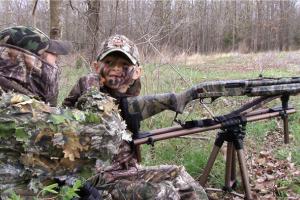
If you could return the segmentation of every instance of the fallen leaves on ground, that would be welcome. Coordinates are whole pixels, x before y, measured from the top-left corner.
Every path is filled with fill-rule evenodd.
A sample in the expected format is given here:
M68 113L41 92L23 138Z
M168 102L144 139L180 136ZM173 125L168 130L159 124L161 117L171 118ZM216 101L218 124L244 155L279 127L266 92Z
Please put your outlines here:
M276 130L267 134L264 141L262 142L262 146L258 151L257 144L258 143L246 145L246 157L248 173L249 173L251 191L254 200L267 200L286 199L293 200L300 199L300 194L295 192L294 188L296 184L300 191L300 169L296 167L291 158L291 150L289 153L289 145L284 144L283 135L282 130ZM225 194L221 192L208 192L209 199L225 199L236 200L241 198L231 194ZM276 158L275 150L280 148L287 150L287 157L283 159ZM240 175L238 175L238 180L240 183Z
M252 159L248 159L247 164L248 164L250 180L251 180L251 189L256 199L276 199L280 198L285 199L300 199L300 195L295 193L292 187L297 177L300 179L300 171L295 165L292 161L291 156L291 151L289 151L289 146L284 144L283 139L283 135L282 131L274 131L267 134L262 149L258 152L252 151ZM275 150L279 148L284 148L287 152L287 157L284 159L280 159L276 158Z

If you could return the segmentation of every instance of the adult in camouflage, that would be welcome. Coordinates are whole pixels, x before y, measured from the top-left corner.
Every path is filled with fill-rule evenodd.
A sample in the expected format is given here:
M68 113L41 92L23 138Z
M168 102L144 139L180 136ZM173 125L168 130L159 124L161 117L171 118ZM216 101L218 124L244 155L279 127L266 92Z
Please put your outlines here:
M57 103L58 87L58 82L59 68L56 63L56 60L59 55L66 55L70 48L70 44L63 41L49 39L48 36L36 28L20 26L6 28L0 32L0 85L3 90L8 91L13 91L28 95L37 97L43 101L55 107Z
M176 110L178 102L186 104L190 99L189 95L183 95L167 94L165 98L155 102L153 107L142 108L141 104L135 106L139 108L135 114L127 112L128 106L127 102L128 98L139 96L141 85L140 79L141 73L141 69L138 50L135 44L126 37L122 35L114 35L104 41L96 62L94 64L95 73L80 78L67 97L62 104L67 107L75 107L82 110L80 101L81 96L94 89L108 94L116 99L116 102L121 110L121 114L127 124L128 129L133 132L137 132L139 128L139 121L166 109ZM166 166L143 167L137 164L129 143L125 140L120 149L119 153L114 156L112 168L105 170L98 170L97 174L89 179L93 186L101 190L103 198L114 199L207 199L205 192L201 186L185 171L184 167L166 165ZM155 97L154 95L145 97L147 99Z

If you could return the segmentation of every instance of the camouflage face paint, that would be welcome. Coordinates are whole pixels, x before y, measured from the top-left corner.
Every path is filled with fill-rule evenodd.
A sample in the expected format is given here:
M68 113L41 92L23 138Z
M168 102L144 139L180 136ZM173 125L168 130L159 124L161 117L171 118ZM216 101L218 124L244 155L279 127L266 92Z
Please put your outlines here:
M128 88L132 83L134 81L132 77L135 71L135 66L131 64L131 62L127 59L117 56L113 55L109 55L102 60L100 66L100 76L104 78L105 80L104 85L112 89L118 90L119 92L120 88L122 91L124 88Z

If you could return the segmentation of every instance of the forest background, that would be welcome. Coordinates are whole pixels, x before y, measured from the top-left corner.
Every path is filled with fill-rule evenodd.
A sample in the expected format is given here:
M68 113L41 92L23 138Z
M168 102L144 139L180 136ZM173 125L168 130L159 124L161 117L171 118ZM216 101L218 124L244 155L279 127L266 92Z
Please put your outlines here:
M71 41L74 48L72 54L66 57L62 57L59 62L62 67L59 102L63 100L79 77L91 72L90 63L94 60L102 41L109 36L116 33L125 35L135 42L139 48L144 72L142 78L143 89L141 94L153 94L165 92L179 92L197 83L209 80L255 78L261 74L268 77L293 76L300 76L300 2L296 0L277 1L263 0L235 1L187 0L142 1L120 0L109 1L91 0L0 0L0 30L10 26L19 25L35 26L54 38ZM295 199L300 198L300 113L290 116L290 145L283 144L282 131L282 126L280 119L248 124L246 142L247 166L249 170L251 189L257 199ZM163 141L156 144L154 148L143 146L143 164L147 165L168 164L184 165L195 178L199 177L205 165L215 138L215 131L182 138ZM224 114L250 100L250 98L237 98L221 99L207 106L215 115ZM174 118L174 112L165 112L143 122L142 129L149 130L162 127L171 126ZM222 150L210 176L208 186L220 188L224 183L224 155ZM211 117L204 107L197 104L188 106L181 119L195 119ZM290 100L299 111L300 105L299 97L294 97ZM213 192L209 194L211 199L230 198ZM238 191L243 188L239 184Z
M46 33L50 33L50 27L55 27L59 29L58 37L72 41L77 50L85 50L95 46L94 52L103 39L115 33L126 35L136 42L142 54L147 56L153 52L149 41L159 49L164 48L175 54L183 52L187 54L238 51L244 53L271 50L290 50L300 48L300 18L299 1L295 0L278 1L262 0L236 1L187 0L141 1L119 0L110 1L90 0L70 0L52 1L52 5L46 0L0 0L0 29L13 25L34 25ZM37 2L36 10L32 10Z

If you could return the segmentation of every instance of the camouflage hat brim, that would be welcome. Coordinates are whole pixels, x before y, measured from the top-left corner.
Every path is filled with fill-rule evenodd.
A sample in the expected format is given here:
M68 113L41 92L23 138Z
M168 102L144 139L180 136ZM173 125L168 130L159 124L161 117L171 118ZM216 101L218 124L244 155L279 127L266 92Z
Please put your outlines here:
M45 51L48 52L58 55L66 55L68 54L70 50L72 45L71 44L70 42L57 40L50 40L49 48Z
M98 61L101 61L103 59L109 54L113 52L121 52L127 56L131 62L135 65L139 62L127 52L125 50L118 48L113 48L115 49L111 49L100 55L102 56L98 57Z

